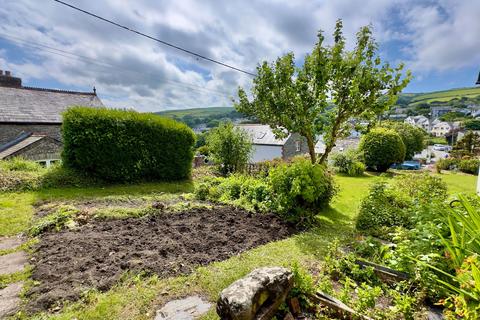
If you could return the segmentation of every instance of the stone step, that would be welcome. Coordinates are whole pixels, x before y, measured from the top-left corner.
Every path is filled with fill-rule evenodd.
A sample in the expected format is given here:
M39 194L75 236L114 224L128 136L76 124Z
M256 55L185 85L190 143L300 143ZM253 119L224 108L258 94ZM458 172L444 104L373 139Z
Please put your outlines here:
M23 282L17 282L9 285L5 288L0 290L0 319L4 319L4 318L17 312L21 302L20 295L21 291L23 287Z
M13 273L22 271L28 262L26 252L20 251L0 256L0 275L5 275Z

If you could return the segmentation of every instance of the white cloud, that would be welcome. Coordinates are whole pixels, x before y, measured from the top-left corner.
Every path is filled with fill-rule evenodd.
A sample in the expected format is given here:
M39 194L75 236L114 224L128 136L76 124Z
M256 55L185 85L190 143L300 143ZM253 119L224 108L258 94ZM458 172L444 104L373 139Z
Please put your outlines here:
M337 18L344 18L344 30L351 47L355 33L361 26L372 23L378 40L384 43L394 40L406 42L405 48L398 48L408 54L410 67L417 71L446 70L474 64L479 62L480 1L442 0L420 4L411 0L320 1L274 1L260 0L248 2L238 0L224 1L204 1L184 0L180 1L154 0L130 1L106 0L91 1L71 0L73 4L178 45L254 73L257 64L263 60L271 60L288 51L294 51L298 58L311 49L318 29L325 29L328 42ZM97 63L73 59L24 46L25 59L6 61L10 49L0 50L0 68L8 68L32 83L53 79L63 84L88 90L95 85L106 104L115 107L133 107L144 112L166 109L231 105L230 97L234 95L238 86L250 86L251 77L193 57L122 30L50 1L20 0L5 0L0 8L0 33L33 41L95 59ZM103 61L114 66L103 66Z

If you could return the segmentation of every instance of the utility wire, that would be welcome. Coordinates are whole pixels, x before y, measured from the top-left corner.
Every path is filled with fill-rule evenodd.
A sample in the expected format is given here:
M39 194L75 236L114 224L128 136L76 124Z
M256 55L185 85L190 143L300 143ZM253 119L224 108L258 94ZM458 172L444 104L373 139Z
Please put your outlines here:
M251 76L256 76L255 74L225 63L208 57L194 52L190 50L183 48L168 42L154 37L141 32L123 25L111 20L102 17L98 15L75 6L60 0L53 0L53 1L93 17L108 23L136 34L165 45L184 52L194 56L211 62L234 70Z
M16 37L0 33L0 38L3 38L9 41L16 42L28 46L32 48L38 49L67 58L78 60L81 60L85 62L93 63L99 66L107 68L112 68L117 71L124 72L128 72L140 74L144 74L146 73L135 70L126 68L124 66L116 65L93 58L80 55L61 49L53 47L36 42L31 41ZM196 85L183 82L176 80L159 77L163 81L168 82L187 88L201 92L210 92L223 97L228 98L231 96L229 93L215 90ZM148 74L156 76L156 74L150 72Z

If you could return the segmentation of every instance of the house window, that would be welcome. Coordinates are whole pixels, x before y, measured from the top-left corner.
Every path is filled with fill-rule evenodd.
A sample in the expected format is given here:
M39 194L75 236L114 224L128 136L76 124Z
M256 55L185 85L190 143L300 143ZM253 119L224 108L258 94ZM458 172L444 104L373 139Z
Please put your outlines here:
M296 152L300 152L301 150L301 142L299 141L295 141L296 151Z

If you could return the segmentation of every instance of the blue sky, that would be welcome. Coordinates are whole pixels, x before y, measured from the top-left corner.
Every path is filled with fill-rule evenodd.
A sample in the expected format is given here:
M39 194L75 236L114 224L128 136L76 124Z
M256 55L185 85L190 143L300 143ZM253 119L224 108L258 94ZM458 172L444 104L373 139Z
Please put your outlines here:
M343 18L348 45L353 46L355 32L362 26L372 23L382 58L394 64L404 62L415 76L405 92L424 92L461 87L473 86L480 70L480 0L440 0L432 1L396 0L366 0L362 1L332 0L315 1L299 0L240 1L149 0L129 1L101 0L95 1L69 0L73 4L149 34L207 56L252 72L258 63L264 60L270 61L287 52L293 51L299 61L313 46L317 30L324 29L329 43L336 18ZM200 107L229 106L238 86L250 87L251 77L193 57L114 27L48 0L3 0L0 9L0 68L23 78L24 85L75 90L91 91L94 85L105 104L112 107L134 108L141 111L153 111Z

